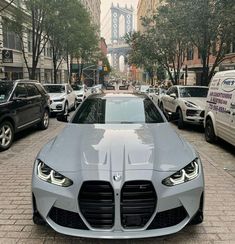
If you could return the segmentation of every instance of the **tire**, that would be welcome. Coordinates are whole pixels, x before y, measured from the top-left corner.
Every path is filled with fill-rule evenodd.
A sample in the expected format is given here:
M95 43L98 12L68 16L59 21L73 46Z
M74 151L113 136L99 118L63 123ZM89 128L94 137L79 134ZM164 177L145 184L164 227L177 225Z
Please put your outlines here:
M206 141L210 143L214 143L216 140L217 139L214 131L214 128L212 120L209 117L207 120L206 118L205 133L205 137Z
M68 103L66 100L64 107L64 114L69 114L69 110Z
M33 219L33 223L37 225L46 225L46 222L45 221L38 212L34 212L33 214L33 218L31 219Z
M193 218L190 223L192 225L197 225L202 223L204 218L203 213L203 211L199 210Z
M48 128L49 124L49 111L46 109L45 109L41 120L39 124L39 128L42 130L46 130Z
M182 110L180 108L177 110L178 123L178 127L179 129L183 129L185 126L185 122L184 124Z
M0 125L0 151L2 151L6 150L10 148L13 142L14 138L14 131L12 123L8 121L3 121Z

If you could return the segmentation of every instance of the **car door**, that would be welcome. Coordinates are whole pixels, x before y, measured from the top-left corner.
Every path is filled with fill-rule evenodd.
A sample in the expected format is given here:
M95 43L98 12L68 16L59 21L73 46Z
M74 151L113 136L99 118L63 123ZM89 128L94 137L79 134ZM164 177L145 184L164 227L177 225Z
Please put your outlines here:
M20 129L26 125L29 121L30 115L29 117L30 108L30 104L28 101L28 94L25 85L20 83L21 84L17 84L15 88L11 99L12 103L12 113L15 114L16 121L16 128L19 129Z
M176 100L176 98L172 97L172 94L176 94L177 96L177 88L175 87L171 87L168 91L165 97L166 97L166 105L164 104L165 109L170 112L174 112L174 107Z
M71 109L74 104L75 98L72 92L73 90L71 86L70 85L66 85L67 95L68 100L69 104L69 108Z
M235 146L235 91L234 89L232 99L230 105L231 117L230 126L231 138L230 143Z
M36 121L41 119L42 115L42 106L41 101L42 103L42 97L41 93L40 93L35 85L28 83L30 84L25 84L26 88L28 92L28 100L30 104L30 122L36 122Z

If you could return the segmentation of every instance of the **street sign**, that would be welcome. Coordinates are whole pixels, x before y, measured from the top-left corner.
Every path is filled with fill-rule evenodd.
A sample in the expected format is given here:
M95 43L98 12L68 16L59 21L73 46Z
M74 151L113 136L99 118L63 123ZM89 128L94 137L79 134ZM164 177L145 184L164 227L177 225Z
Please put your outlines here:
M2 62L5 63L13 63L13 51L11 50L2 50Z

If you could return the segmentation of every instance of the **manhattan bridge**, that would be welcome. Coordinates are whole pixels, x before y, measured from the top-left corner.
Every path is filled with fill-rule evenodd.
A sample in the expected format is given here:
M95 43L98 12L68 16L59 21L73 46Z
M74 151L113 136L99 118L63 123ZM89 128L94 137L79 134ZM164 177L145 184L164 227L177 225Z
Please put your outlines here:
M111 65L115 70L120 71L120 58L123 57L125 61L127 59L127 55L130 49L130 48L125 42L124 38L125 34L133 31L133 14L134 10L132 6L128 9L127 5L124 7L120 7L118 3L116 7L112 2L112 5L109 11L104 18L104 19L108 16L109 12L111 12L111 26L107 28L108 30L105 35L109 34L111 37L111 42L108 46L108 55L110 55L111 59ZM108 23L105 23L104 28L108 25L110 25L110 22L106 22ZM127 70L127 66L126 64L124 69L125 71Z

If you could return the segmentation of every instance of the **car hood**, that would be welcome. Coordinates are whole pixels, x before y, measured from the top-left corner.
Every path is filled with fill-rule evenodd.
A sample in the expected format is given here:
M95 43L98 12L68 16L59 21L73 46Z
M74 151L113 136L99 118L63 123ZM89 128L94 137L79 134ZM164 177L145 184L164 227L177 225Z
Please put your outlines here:
M51 99L59 99L64 97L65 95L65 93L48 93Z
M188 97L183 99L186 101L191 102L195 104L200 107L200 108L204 110L206 106L206 102L207 98L201 97Z
M69 123L58 136L47 144L39 153L38 158L52 168L60 172L71 172L85 170L102 170L113 171L136 170L176 171L182 168L196 158L197 154L190 144L178 135L168 123L154 124L134 124L116 125L112 124L98 125L91 125L73 124Z
M83 95L85 93L82 89L82 91L74 91L76 95Z

